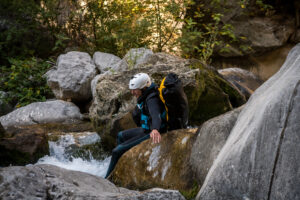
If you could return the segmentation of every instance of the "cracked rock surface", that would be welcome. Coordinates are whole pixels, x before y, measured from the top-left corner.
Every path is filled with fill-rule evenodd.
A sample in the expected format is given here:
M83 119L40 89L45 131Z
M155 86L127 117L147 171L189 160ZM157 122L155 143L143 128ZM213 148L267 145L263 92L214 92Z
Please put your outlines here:
M196 199L206 200L216 199L220 200L233 199L289 200L300 199L300 172L299 168L300 164L300 122L300 44L297 44L290 52L284 64L278 72L253 93L248 102L240 114L234 127L228 139L211 168L199 193Z
M116 186L107 180L99 177L81 172L68 170L50 165L30 165L32 166L21 167L17 166L2 168L0 170L0 197L4 200L26 199L35 200L51 200L62 199L66 200L68 199L81 200L85 199L94 200L118 200L137 199L141 200L160 199L169 199L184 200L184 197L177 191L172 190L154 189L141 192L134 191L119 187Z

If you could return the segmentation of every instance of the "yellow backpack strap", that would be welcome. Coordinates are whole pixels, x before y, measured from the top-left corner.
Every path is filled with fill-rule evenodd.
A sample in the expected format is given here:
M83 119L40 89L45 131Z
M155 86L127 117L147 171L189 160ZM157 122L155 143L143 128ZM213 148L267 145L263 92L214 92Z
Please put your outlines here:
M161 82L160 86L158 90L159 90L159 95L161 100L164 104L166 111L166 119L168 122L168 109L165 103L165 99L163 98L162 91L165 87L164 84L166 77L161 81Z

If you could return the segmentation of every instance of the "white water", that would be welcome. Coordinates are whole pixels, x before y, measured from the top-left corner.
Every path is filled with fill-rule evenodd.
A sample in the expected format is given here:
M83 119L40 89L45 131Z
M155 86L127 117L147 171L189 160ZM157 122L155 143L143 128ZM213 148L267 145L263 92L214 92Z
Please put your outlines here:
M104 177L106 174L110 160L111 157L108 157L101 161L97 160L94 159L91 154L89 154L90 156L89 160L85 160L81 158L76 158L68 156L65 151L66 147L71 146L69 145L75 144L75 140L73 136L71 135L64 135L66 136L61 136L61 137L58 141L54 142L49 141L49 146L50 156L47 156L49 155L43 157L38 160L37 164L49 164L57 166L63 168L71 170L80 171L95 175L97 176Z

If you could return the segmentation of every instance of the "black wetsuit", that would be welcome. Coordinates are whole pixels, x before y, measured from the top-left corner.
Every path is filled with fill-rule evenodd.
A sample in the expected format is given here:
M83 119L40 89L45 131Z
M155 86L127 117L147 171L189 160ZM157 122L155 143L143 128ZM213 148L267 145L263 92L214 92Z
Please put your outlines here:
M164 133L167 129L166 124L164 117L165 111L163 104L160 99L156 87L153 82L150 87L143 91L141 97L138 98L137 105L133 113L133 118L135 122L139 128L134 128L119 132L117 136L117 147L114 148L112 152L112 156L108 170L105 178L107 178L114 168L118 161L121 156L129 149L145 140L150 138L150 133L153 129L157 129L160 133Z

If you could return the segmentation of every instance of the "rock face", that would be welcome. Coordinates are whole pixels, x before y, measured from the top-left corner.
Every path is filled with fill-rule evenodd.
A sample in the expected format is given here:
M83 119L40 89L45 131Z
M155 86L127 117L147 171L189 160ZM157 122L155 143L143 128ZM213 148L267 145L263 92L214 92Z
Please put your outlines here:
M92 105L90 108L90 116L97 131L101 137L107 144L115 142L114 136L121 130L131 128L135 126L129 112L134 108L135 102L128 88L128 84L130 77L137 73L142 72L148 73L152 78L155 83L159 84L166 75L171 72L178 74L183 83L184 89L189 102L190 118L190 122L194 124L200 124L208 119L230 110L234 107L239 106L245 102L245 98L232 85L222 78L215 72L213 68L205 67L196 61L183 59L163 53L157 53L148 58L146 63L140 64L138 68L132 70L100 77L96 86L96 94Z
M219 2L219 6L214 5L215 2L212 2L208 0L203 1L196 1L198 5L201 3L204 5L204 9L210 9L217 13L221 13L224 15L220 20L225 24L231 24L234 28L233 30L237 38L244 38L239 41L239 45L243 44L251 47L251 49L241 49L233 45L232 43L230 52L218 52L219 55L225 57L234 57L246 55L252 55L268 51L282 46L286 44L291 36L296 33L295 18L289 11L282 15L278 14L280 11L274 8L274 12L266 14L266 9L261 9L260 5L254 1L250 2L243 8L238 0L232 0ZM286 3L289 8L292 4L290 3ZM272 4L280 4L277 2L272 2ZM195 9L197 6L191 8L191 10Z
M150 139L145 141L126 152L120 159L117 164L117 165L110 178L113 182L126 188L139 189L146 189L154 187L160 187L187 191L192 189L195 180L189 161L192 146L196 138L196 129L184 129L180 130L175 130L162 135L162 141L158 144L153 144Z
M56 68L49 70L46 74L48 84L52 90L57 99L65 100L70 99L75 102L82 101L86 101L92 97L91 88L90 84L92 80L96 75L96 68L89 54L82 52L71 51L66 54L60 55L57 60L57 64Z
M13 110L12 106L5 102L4 99L7 95L5 92L1 91L0 92L0 116L2 116L12 111Z
M234 126L238 116L244 106L238 108L216 117L206 122L202 125L196 140L193 145L190 158L190 162L200 185L203 183L208 172L214 161L217 157L222 148L226 141L231 131Z
M4 136L0 138L0 166L7 166L11 164L14 165L23 165L36 162L39 158L49 153L48 140L45 131L39 128L33 129L26 127L21 128L11 128L6 132Z
M101 73L103 73L110 70L116 70L116 67L117 69L119 63L121 60L120 58L112 54L100 52L95 52L93 56L93 60L96 66L100 72Z
M273 199L299 199L300 195L299 187L300 181L299 161L300 153L299 139L300 121L300 69L299 65L300 53L300 43L289 52L289 54L285 63L279 71L259 88L254 93L239 116L235 126L231 132L227 141L210 170L200 191L197 196L197 199Z
M245 7L241 5L241 1L237 0L218 1L202 0L195 0L196 4L189 9L187 12L189 16L194 17L193 12L201 5L201 10L210 9L209 12L220 13L224 15L221 19L222 24L229 24L233 26L233 31L238 39L238 42L230 44L230 52L222 52L220 48L213 56L212 65L221 68L230 68L235 67L247 69L259 75L264 80L266 80L276 73L283 64L288 53L294 45L295 43L299 42L299 31L299 27L296 16L299 10L295 5L298 1L294 0L290 1L266 1L262 2L253 0L244 2ZM263 6L269 4L274 7L270 9ZM209 23L208 21L204 20L203 23ZM212 5L217 2L218 6Z
M217 71L227 80L236 86L246 98L248 100L251 95L263 82L259 77L255 75L251 72L243 69L237 68L229 68L225 69L219 70Z
M5 199L51 199L55 200L62 199L79 199L102 200L127 200L132 199L141 200L156 199L160 200L167 199L171 199L184 200L184 198L178 191L157 189L145 191L143 193L122 188L117 187L109 181L105 179L81 172L66 170L55 166L47 165L33 165L35 166L19 167L9 167L0 169L0 196Z
M22 107L4 116L0 117L0 121L4 127L26 125L46 123L71 123L80 121L83 117L78 108L73 103L60 100L53 101L43 102L38 102L30 104L24 107Z

